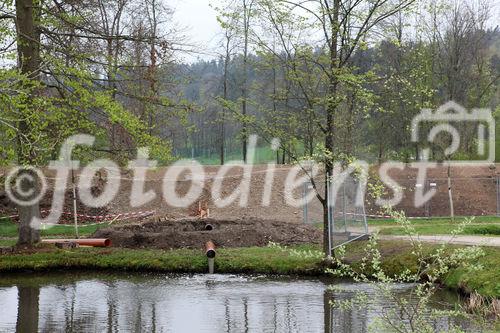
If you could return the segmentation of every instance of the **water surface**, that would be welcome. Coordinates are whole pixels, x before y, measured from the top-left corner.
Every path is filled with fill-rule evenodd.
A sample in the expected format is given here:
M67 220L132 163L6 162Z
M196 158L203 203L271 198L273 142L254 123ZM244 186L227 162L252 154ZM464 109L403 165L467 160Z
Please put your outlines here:
M384 298L370 285L335 282L343 291L332 292L326 289L331 282L315 279L295 279L280 277L271 278L267 277L230 275L175 275L141 274L125 275L61 273L46 275L11 275L0 278L0 332L219 332L366 332L375 319L384 311L394 306L392 302ZM338 300L352 298L356 290L362 290L370 295L368 304L360 309L346 311L332 310L329 301L334 298ZM435 328L445 330L448 326L447 319L434 321ZM410 290L411 285L396 286L398 293L404 294ZM446 302L452 302L456 299L451 296ZM448 295L441 295L441 300Z

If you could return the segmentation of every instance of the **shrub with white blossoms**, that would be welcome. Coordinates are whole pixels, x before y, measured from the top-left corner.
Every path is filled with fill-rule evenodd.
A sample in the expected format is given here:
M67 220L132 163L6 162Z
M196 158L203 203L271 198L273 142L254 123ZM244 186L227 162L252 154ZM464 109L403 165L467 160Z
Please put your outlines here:
M357 282L370 284L380 296L392 302L395 306L389 309L381 309L380 314L371 328L375 332L409 332L434 333L436 328L432 324L432 319L443 318L463 318L474 319L462 308L444 311L433 309L430 304L433 296L439 288L439 282L444 280L450 270L461 267L471 272L483 269L476 261L485 254L481 248L476 246L456 248L450 246L451 240L437 247L424 249L416 231L410 220L402 212L395 212L389 209L388 212L403 230L411 245L411 253L415 260L416 269L412 270L408 268L403 271L393 275L387 274L382 266L382 257L379 247L377 234L372 235L365 249L364 257L355 265L347 263L345 257L346 251L345 247L337 248L333 260L332 268L327 269L327 273L340 278L349 278ZM366 307L369 300L368 295L364 292L359 291L350 300L331 301L331 307L342 310ZM395 287L402 283L410 283L416 286L403 296ZM466 226L471 223L472 219L466 219L452 232L453 236L461 233ZM446 331L461 332L461 328L451 323ZM332 285L331 290L338 291L336 287Z

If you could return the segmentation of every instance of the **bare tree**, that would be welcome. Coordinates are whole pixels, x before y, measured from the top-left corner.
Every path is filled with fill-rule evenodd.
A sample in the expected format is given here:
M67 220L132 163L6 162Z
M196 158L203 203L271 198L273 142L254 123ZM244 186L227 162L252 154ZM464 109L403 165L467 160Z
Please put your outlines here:
M228 99L228 79L229 71L228 73L229 65L231 60L232 52L232 42L233 36L231 30L227 28L224 34L224 56L223 61L224 65L223 76L223 99L226 100ZM219 146L220 152L220 164L224 166L225 158L225 142L226 138L225 133L226 107L222 105L222 110L220 120L220 142Z
M243 29L243 72L242 95L242 114L245 118L247 114L248 84L248 62L249 42L250 24L252 13L252 8L254 4L254 0L242 0L242 7L243 15L242 19ZM243 160L247 163L247 144L248 130L244 122L243 124L242 131L243 138L242 147Z

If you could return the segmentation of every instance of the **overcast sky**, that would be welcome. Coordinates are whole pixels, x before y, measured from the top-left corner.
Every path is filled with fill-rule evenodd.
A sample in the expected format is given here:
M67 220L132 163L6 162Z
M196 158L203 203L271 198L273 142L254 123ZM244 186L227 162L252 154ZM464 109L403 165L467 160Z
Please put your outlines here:
M194 43L201 46L200 52L204 53L206 52L211 53L213 58L213 53L221 38L221 30L216 20L216 13L209 5L209 3L216 4L218 0L171 0L169 2L175 11L174 16L175 20L182 26L187 28L185 33L189 39L193 38ZM198 57L206 59L212 57L208 54L195 54L191 56L185 57L187 61L194 61Z
M217 48L222 38L221 30L216 20L216 12L208 4L219 5L222 0L164 0L175 10L174 17L175 21L181 26L186 27L185 34L189 43L193 43L200 46L197 50L199 50L200 54L195 54L183 56L184 61L193 62L198 58L209 59L214 57ZM500 0L487 0L491 6L490 21L490 25L493 26L500 24ZM468 0L473 2L478 0Z

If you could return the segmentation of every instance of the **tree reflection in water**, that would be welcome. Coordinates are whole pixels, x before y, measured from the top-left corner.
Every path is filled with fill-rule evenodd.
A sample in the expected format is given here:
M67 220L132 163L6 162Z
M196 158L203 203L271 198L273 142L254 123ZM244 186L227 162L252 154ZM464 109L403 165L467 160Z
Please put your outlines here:
M53 332L57 331L74 332L90 331L103 332L159 332L163 331L182 332L337 332L343 333L367 332L370 325L384 307L391 307L390 302L372 293L370 303L360 309L345 310L331 309L330 299L352 299L357 289L368 288L364 285L342 284L347 290L340 292L329 291L326 284L317 280L275 279L253 278L238 276L212 276L201 275L176 277L160 276L148 276L87 278L75 276L72 281L49 278L35 286L18 286L19 296L16 327L11 326L16 318L5 318L0 315L0 331L37 332ZM0 307L15 306L17 300L11 300L13 294L0 289ZM445 327L443 323L438 323L436 327Z
M39 307L39 300L40 288L36 286L18 286L18 309L16 329L17 332L29 333L38 332Z

